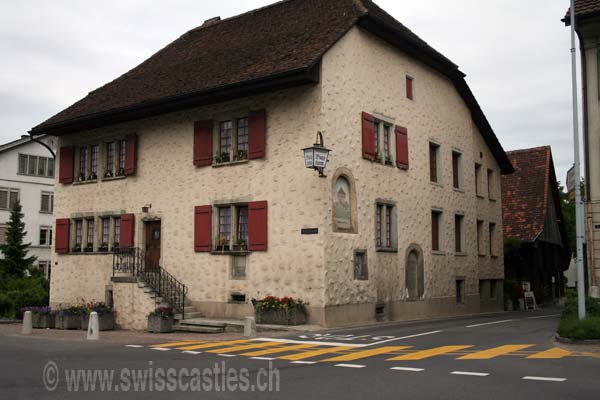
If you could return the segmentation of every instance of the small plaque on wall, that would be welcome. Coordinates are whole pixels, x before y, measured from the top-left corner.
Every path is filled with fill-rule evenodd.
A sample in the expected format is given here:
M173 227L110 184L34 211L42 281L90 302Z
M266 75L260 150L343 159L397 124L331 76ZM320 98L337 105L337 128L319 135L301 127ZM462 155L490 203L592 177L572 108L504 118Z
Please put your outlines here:
M311 235L318 234L318 228L302 228L301 230L301 234L304 235Z

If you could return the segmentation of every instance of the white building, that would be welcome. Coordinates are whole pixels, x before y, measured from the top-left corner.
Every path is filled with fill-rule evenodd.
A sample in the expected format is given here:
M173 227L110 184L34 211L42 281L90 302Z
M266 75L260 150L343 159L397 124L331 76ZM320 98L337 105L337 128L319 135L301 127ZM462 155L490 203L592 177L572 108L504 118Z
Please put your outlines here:
M24 219L26 232L25 243L31 243L29 254L37 257L37 262L44 270L45 274L49 277L52 236L52 221L54 186L54 175L55 171L54 158L48 149L39 143L31 141L28 137L10 142L0 146L0 244L5 243L6 228L10 217L10 210L18 198L23 206ZM44 136L38 138L54 150L56 138Z

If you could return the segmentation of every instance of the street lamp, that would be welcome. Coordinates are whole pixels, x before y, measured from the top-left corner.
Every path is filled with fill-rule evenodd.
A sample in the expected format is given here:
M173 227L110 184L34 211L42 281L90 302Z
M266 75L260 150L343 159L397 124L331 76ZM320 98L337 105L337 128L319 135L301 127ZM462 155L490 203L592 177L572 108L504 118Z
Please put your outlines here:
M326 166L328 159L328 155L330 150L324 147L323 135L319 130L317 133L317 138L316 142L313 146L303 149L304 155L305 164L306 168L311 168L317 170L319 173L319 177L327 177L323 173L323 171Z
M34 136L32 135L21 135L21 139L29 139L34 142L38 143L45 147L52 155L53 158L56 159L56 155L54 151L52 150L50 146L43 142L38 139L34 138Z

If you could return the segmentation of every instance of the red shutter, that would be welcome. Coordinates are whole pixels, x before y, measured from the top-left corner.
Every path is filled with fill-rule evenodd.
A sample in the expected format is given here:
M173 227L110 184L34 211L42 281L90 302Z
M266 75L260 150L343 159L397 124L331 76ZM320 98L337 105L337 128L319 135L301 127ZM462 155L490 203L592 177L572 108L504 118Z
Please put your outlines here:
M248 155L249 159L265 158L266 134L266 117L265 110L250 112L248 121L249 127L249 133L248 142L249 150Z
M56 219L55 248L55 252L59 254L65 254L69 252L70 223L70 219Z
M396 161L397 167L404 169L408 169L409 165L408 142L407 133L407 129L403 127L396 126L395 130L396 138Z
M370 160L375 160L374 129L374 120L373 116L367 113L363 112L362 115L362 146L363 158Z
M125 171L124 172L126 176L135 175L136 171L137 163L137 134L133 133L126 136L125 166Z
M407 76L406 79L406 97L411 100L413 100L413 78Z
M73 182L74 178L74 147L70 146L68 147L61 147L60 150L59 180L59 182L65 184Z
M267 201L259 201L248 203L248 249L251 251L266 251L268 242L268 226L267 222L268 216Z
M120 241L119 246L121 249L125 248L134 247L134 228L135 214L122 214L120 217Z
M212 232L212 206L208 205L195 207L194 224L194 250L197 252L211 252Z
M212 164L212 132L213 124L212 120L205 120L203 121L198 121L194 122L194 143L193 147L194 155L193 164L196 166L208 166Z

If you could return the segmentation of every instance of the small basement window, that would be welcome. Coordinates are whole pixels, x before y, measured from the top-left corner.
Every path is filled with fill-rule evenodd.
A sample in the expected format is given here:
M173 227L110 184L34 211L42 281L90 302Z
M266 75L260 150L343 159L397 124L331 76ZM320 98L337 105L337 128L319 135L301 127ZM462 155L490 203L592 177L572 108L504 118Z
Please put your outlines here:
M377 304L375 307L375 316L378 321L380 321L384 319L385 315L385 305L383 304Z
M233 303L246 303L246 295L241 293L231 293L230 296L230 302Z

